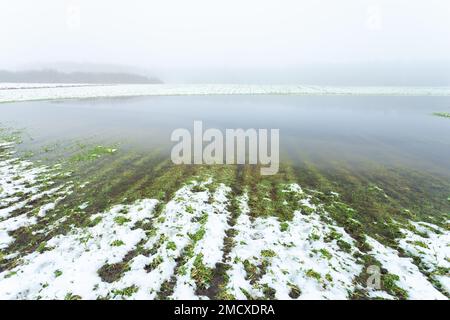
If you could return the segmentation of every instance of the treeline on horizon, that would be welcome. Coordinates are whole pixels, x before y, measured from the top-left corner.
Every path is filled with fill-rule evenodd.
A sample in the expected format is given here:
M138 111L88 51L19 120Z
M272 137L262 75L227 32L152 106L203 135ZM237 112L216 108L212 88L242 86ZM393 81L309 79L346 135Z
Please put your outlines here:
M117 72L73 72L67 73L58 71L51 69L46 69L42 70L34 70L11 72L13 71L0 70L0 82L27 83L88 83L109 84L113 83L148 84L155 84L162 83L160 79L153 77L148 77L131 73Z

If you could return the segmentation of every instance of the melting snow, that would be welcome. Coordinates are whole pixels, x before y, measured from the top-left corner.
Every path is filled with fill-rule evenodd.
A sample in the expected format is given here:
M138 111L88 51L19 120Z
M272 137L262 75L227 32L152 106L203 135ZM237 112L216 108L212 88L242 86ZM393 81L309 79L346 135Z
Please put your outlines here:
M339 87L292 85L250 85L228 84L205 84L183 85L157 84L132 84L110 85L56 84L0 84L0 102L8 102L34 100L65 99L78 98L107 97L144 96L167 95L222 95L226 94L239 95L265 95L274 94L297 95L383 95L406 96L450 96L450 88L446 87Z
M207 299L201 292L209 286L199 287L199 282L194 276L198 262L206 270L212 271L219 262L228 266L224 292L238 299L273 297L279 299L348 299L356 287L355 280L364 268L354 256L358 251L355 240L340 227L335 224L320 204L313 205L309 196L296 184L286 185L286 192L296 192L303 207L309 207L311 212L294 211L292 221L280 222L275 216L252 218L246 193L239 198L240 213L232 227L229 223L232 214L228 211L230 187L219 183L211 194L211 179L203 182L194 181L180 188L165 206L154 199L142 199L130 205L119 204L104 212L91 216L92 225L88 227L72 227L65 235L58 235L41 244L40 250L20 257L16 265L0 273L0 299L61 299L75 297L86 299L109 298L153 299L169 284L170 299ZM59 167L34 166L31 162L12 157L13 143L0 143L0 251L6 248L15 240L11 232L22 227L34 225L52 214L61 199L71 192L71 184L54 186L51 180ZM443 228L422 222L410 222L417 232L401 229L406 237L398 240L399 246L409 255L419 258L426 271L448 291L450 286L447 271L449 267L449 233ZM391 273L400 277L396 284L408 293L410 299L447 299L429 281L409 257L400 257L398 252L368 237L367 241L372 248L371 254ZM111 283L103 281L99 274L102 266L125 263L121 275ZM68 217L62 217L34 232L45 233L65 222ZM394 298L385 291L367 291L368 297ZM233 241L230 251L224 252L224 244L227 234ZM39 208L33 208L29 203L49 197ZM21 252L12 252L2 258L11 259L18 257ZM82 203L77 210L84 210L90 203ZM158 204L164 207L158 211L154 210Z
M230 258L234 262L228 274L230 278L228 286L229 292L239 299L245 299L247 293L254 297L262 297L264 284L275 290L275 298L280 299L289 299L292 288L297 287L299 290L298 294L300 299L346 299L354 287L353 280L361 271L361 267L351 253L344 252L337 246L335 238L331 241L324 241L325 236L333 230L341 235L341 239L354 246L354 240L340 227L328 225L321 220L319 214L315 213L304 215L299 211L295 211L293 220L287 223L286 231L281 231L280 223L275 217L263 218L257 218L252 221L249 216L248 199L246 195L241 199L241 209L242 213L239 217L235 229L239 232L235 238L236 245L233 249ZM256 284L251 284L245 269L245 260L256 266L266 263L267 269L265 273ZM307 199L303 199L303 204L314 207ZM300 188L290 189L302 192ZM262 256L265 251L267 257Z
M107 212L95 215L92 219L102 219L97 225L87 229L75 228L69 234L56 236L47 242L46 246L48 250L41 253L35 252L22 258L23 264L13 269L0 273L0 299L64 299L68 293L81 296L86 299L95 299L101 295L106 295L109 291L109 284L102 282L97 272L105 263L113 263L120 262L126 253L136 246L139 241L145 237L145 232L141 229L132 230L135 223L151 217L153 209L158 201L145 198L130 206L118 205ZM117 217L123 217L127 219L123 224L117 224ZM115 240L120 241L121 245L114 245ZM126 214L121 213L124 209L128 210Z
M399 246L410 255L419 258L422 264L428 272L432 273L434 278L440 283L448 294L450 294L450 277L449 273L450 267L450 233L446 230L438 226L424 222L410 222L413 226L421 235L418 234L406 229L401 229L405 236L405 237L399 240Z
M52 169L45 166L41 166L35 167L32 162L17 158L13 158L14 152L10 150L14 145L14 143L0 143L0 249L6 248L15 240L9 233L19 228L29 226L37 223L38 217L43 218L48 211L54 208L55 202L45 204L40 208L38 213L35 216L32 211L33 208L28 208L28 204L44 197L55 195L59 195L60 200L71 190L69 185L62 192L63 186L58 186L48 190L41 191L52 185L51 179L57 174ZM18 215L14 212L24 208L26 212Z
M372 248L370 253L379 261L381 262L383 267L391 274L397 275L399 278L397 285L406 291L409 299L447 299L444 295L437 290L432 285L413 263L412 258L400 257L397 251L383 245L371 237L367 237L367 242Z

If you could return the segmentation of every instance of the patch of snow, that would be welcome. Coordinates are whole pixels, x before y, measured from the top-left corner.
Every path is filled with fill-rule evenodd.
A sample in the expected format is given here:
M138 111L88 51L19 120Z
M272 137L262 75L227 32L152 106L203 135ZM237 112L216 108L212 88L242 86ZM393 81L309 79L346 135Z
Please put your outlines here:
M38 88L36 84L30 85L21 84L23 85L10 88L6 84L2 90L0 87L0 102L7 102L56 99L71 99L101 97L157 96L198 95L269 95L273 94L296 95L374 95L403 96L450 96L450 87L444 87L338 87L316 86L292 85L253 85L231 84L194 84L188 85L152 84L131 84L109 85L68 85L42 84Z
M407 292L408 298L413 300L428 299L447 299L444 295L437 290L433 286L414 264L411 258L404 257L400 257L398 251L383 245L374 239L367 236L366 239L367 243L373 248L369 253L375 257L390 274L398 275L399 279L396 284Z
M429 273L442 273L444 269L445 274L436 274L432 276L438 281L439 281L448 294L450 294L450 282L448 273L450 269L450 232L438 226L424 222L409 222L419 232L426 235L426 237L403 228L399 230L404 234L404 238L398 239L399 246L407 253L412 256L420 258L421 263Z
M10 270L0 273L0 299L64 299L68 293L78 295L86 299L94 299L109 292L110 284L102 282L97 272L105 263L116 263L121 261L126 254L136 246L139 241L145 238L145 232L141 229L132 230L135 223L151 217L157 200L145 199L128 206L120 205L113 207L110 211L94 215L92 219L98 218L102 219L98 224L90 228L75 228L66 235L59 235L49 240L45 246L49 249L41 253L35 252L22 258L22 264ZM122 217L128 219L124 223L118 224L117 217ZM122 214L123 208L127 209L127 214ZM116 240L121 242L114 244Z
M41 207L37 215L39 217L44 217L47 213L49 210L53 210L55 208L56 202L51 202L53 203L49 203L42 206Z
M228 203L227 194L232 190L221 183L213 196L213 200L210 208L205 211L207 215L206 221L203 227L205 231L204 236L195 245L194 250L194 256L183 266L185 273L177 276L177 281L172 298L177 299L189 299L206 298L204 297L198 297L195 292L197 286L191 276L191 271L195 260L198 255L202 255L202 263L208 268L214 268L216 264L222 260L223 252L223 243L226 235L226 231L229 227L227 220L229 219L230 215L226 208Z
M54 209L55 204L70 192L70 185L66 186L63 185L54 187L50 189L41 191L54 183L51 180L57 173L53 170L45 166L34 166L32 162L12 157L13 153L9 149L13 147L14 143L2 143L3 148L0 152L0 245L0 249L5 249L15 240L9 233L22 227L26 227L37 223L39 218L44 217L48 211ZM59 196L59 198L42 206L36 216L32 214L32 208L28 209L27 206L30 203L45 197L49 197L55 195ZM15 212L25 208L25 213Z
M212 204L209 200L210 195L207 190L195 192L191 189L195 186L203 187L212 182L209 180L201 183L195 182L182 188L176 192L172 200L168 202L159 217L155 217L154 226L155 233L149 237L144 247L155 251L149 257L139 255L130 261L130 271L125 273L123 277L113 285L117 288L137 286L139 290L130 298L137 299L154 299L160 290L163 283L175 276L175 286L172 298L199 299L195 294L196 287L190 276L190 272L193 262L192 258L182 266L185 270L184 274L174 274L177 260L181 259L187 246L193 244L192 236L202 227L200 221L206 214L205 232L204 237L194 245L194 258L200 251L203 242L205 263L212 265L221 258L221 251L223 239L222 230L223 226L214 223L226 224L226 215L225 206L227 201L225 195L230 190L223 185L219 185L213 197Z
M369 298L376 299L393 300L396 298L384 291L380 290L371 290L367 292Z
M282 232L280 222L274 217L250 219L248 205L248 196L244 195L240 200L242 213L238 218L235 228L238 233L235 239L236 245L232 250L230 257L231 268L228 272L229 280L227 290L238 299L246 299L245 292L254 297L264 297L263 287L267 286L275 290L275 299L291 299L290 290L294 287L298 288L299 299L346 299L354 289L353 280L362 270L362 266L358 264L352 254L341 250L335 240L325 241L324 237L333 230L341 235L341 240L345 241L354 248L355 242L343 229L337 226L331 226L323 222L317 212L305 216L299 211L295 211L293 221L286 222L288 227ZM266 271L259 280L254 283L249 279L245 267L246 260L254 266L266 265ZM315 209L306 199L303 204Z
M85 202L83 203L79 206L77 207L82 210L86 209L89 205L89 202Z
M96 84L76 83L10 83L2 82L4 83L0 83L0 90L13 89L39 89L46 88L67 87L72 87L89 86L93 86Z

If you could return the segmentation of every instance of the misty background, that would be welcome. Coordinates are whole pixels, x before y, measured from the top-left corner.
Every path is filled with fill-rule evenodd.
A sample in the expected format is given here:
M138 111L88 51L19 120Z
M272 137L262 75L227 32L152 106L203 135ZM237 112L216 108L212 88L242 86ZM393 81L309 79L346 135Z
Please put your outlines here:
M121 82L154 83L260 83L276 84L289 83L325 85L420 85L431 86L450 85L450 2L446 0L296 0L248 0L244 1L190 0L141 1L73 0L13 0L0 2L0 81L7 81L21 75L30 80L30 74L46 77L51 73L59 82L77 75L102 82L103 77Z

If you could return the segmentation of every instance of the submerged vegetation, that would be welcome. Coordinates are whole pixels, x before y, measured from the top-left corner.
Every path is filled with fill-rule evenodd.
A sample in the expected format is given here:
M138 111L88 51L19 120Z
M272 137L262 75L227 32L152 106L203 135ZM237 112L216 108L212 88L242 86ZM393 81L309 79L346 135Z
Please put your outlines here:
M74 147L57 155L58 148L48 148L29 156L13 153L20 140L20 134L1 131L0 144L0 298L120 299L135 298L165 299L188 298L263 299L332 298L383 298L396 299L419 298L417 290L426 298L448 298L450 286L448 282L449 269L448 242L450 203L450 184L447 178L401 168L389 168L371 165L365 171L339 163L333 169L321 167L309 161L283 162L277 175L262 177L258 166L190 165L174 165L160 152L143 153L131 150L123 151L118 146L108 147L76 143ZM381 267L380 289L366 288L369 266Z
M446 112L436 112L434 113L433 114L433 115L446 118L450 118L450 113Z

